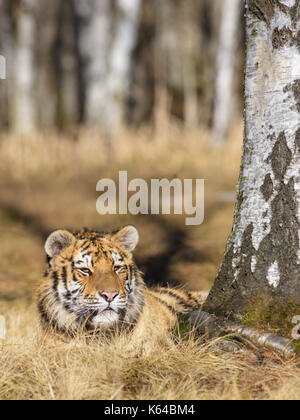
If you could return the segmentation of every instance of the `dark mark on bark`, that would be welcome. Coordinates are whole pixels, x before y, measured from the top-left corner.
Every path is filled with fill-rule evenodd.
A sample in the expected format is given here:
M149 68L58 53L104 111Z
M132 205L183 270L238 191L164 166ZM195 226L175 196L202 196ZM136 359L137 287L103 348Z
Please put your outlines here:
M295 5L290 8L290 14L292 21L292 22L295 26L299 20L300 16L300 3L296 0L295 3Z
M291 17L291 27L275 28L272 35L272 44L274 49L281 48L287 45L296 45L300 52L300 31L297 31L297 23L300 18L300 6L299 1L295 1L295 6L289 7L281 3L277 0L249 0L249 12L258 18L258 20L263 21L269 26L274 15L276 10L284 13Z
M297 217L297 205L295 197L294 178L291 178L286 185L281 178L279 186L279 190L277 194L274 198L271 205L272 215L269 234L262 240L257 253L257 262L255 272L255 277L263 279L267 278L269 266L277 260L280 276L280 282L277 289L271 290L273 295L275 294L278 300L283 299L292 294L296 301L299 302L300 296L294 296L296 290L299 290L298 284L300 272L298 261L297 251L299 248L299 223ZM270 287L266 279L265 287Z
M272 43L273 49L277 49L282 48L286 45L292 46L295 45L298 49L300 52L300 31L296 32L286 26L278 30L278 27L273 30L272 37Z
M296 79L293 83L288 84L283 88L283 92L286 93L289 91L292 91L295 99L297 110L300 114L300 79ZM290 99L290 95L288 98Z
M251 222L246 228L243 234L242 242L240 251L241 255L240 268L239 276L238 277L243 284L246 282L247 287L247 282L251 280L252 274L251 265L251 261L252 257L256 255L256 251L252 243L252 236L254 228Z
M249 12L256 16L260 21L266 22L268 26L269 25L274 14L276 8L285 13L288 13L290 9L287 6L280 3L276 0L249 0Z
M276 28L273 30L272 37L272 45L274 49L282 48L283 47L288 44L293 45L294 44L296 40L294 36L293 35L293 31L285 26L286 27L284 27L280 29Z
M260 189L262 193L265 200L266 201L268 201L272 195L273 191L273 183L270 174L267 174L265 177L264 182L261 187Z
M273 172L277 180L281 179L283 178L290 163L292 159L292 154L287 144L286 138L284 132L281 132L279 135L277 140L273 148L272 152L268 158L268 162L270 160Z
M284 132L280 132L277 141L269 158L276 178L278 182L277 193L271 203L271 213L270 230L268 234L263 238L257 251L257 262L254 274L255 278L265 279L265 284L261 291L261 293L265 290L268 296L275 297L278 301L286 299L288 296L293 297L296 302L300 303L300 292L297 297L294 292L300 289L297 286L300 275L300 269L297 252L299 248L299 230L300 226L297 216L297 206L295 189L294 185L295 181L292 176L286 185L284 180L287 169L292 159L292 154L287 144ZM280 276L280 280L279 285L275 289L268 284L267 277L269 268L276 260ZM300 137L300 128L295 135Z
M295 39L295 43L300 52L300 31L298 31Z
M275 133L271 133L273 134L269 134L267 137L268 139L274 141L272 140L276 140L276 136Z
M295 145L297 149L298 152L300 152L300 128L298 128L298 129L295 136Z
M300 113L300 81L298 78L297 81L296 79L292 85L292 89L296 103L298 113Z

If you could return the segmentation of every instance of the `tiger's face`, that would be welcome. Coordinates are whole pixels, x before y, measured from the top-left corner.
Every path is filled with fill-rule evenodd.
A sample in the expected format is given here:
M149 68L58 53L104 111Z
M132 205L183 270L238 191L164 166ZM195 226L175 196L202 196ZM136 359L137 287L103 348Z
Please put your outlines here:
M83 326L88 329L105 329L117 325L123 321L132 322L133 314L141 303L142 299L143 282L133 261L131 253L138 243L138 233L135 227L127 226L113 234L102 234L95 232L82 232L73 234L67 231L57 231L51 234L45 243L45 249L49 259L49 268L47 278L51 280L51 286L43 306L45 311L45 305L48 310L47 316L55 326L61 329L65 329L65 324L72 321L72 327Z

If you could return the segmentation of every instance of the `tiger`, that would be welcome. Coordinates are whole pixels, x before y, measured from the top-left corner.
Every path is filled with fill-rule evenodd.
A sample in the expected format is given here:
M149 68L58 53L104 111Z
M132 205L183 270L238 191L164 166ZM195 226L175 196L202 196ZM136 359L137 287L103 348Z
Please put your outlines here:
M137 228L132 225L128 225L111 233L106 233L84 229L76 232L71 232L67 230L57 230L48 237L45 243L45 249L47 256L47 269L39 285L37 294L38 308L41 322L44 328L71 336L75 335L80 332L94 332L118 330L134 331L142 339L147 333L151 335L156 331L163 332L175 325L178 314L200 309L206 297L205 293L186 291L177 288L161 287L150 288L145 283L142 273L138 268L133 257L133 252L139 242L139 234Z

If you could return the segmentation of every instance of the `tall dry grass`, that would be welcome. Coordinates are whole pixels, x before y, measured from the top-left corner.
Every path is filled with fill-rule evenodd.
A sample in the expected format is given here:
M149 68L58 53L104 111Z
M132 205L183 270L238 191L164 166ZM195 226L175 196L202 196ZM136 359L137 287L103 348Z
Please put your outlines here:
M88 341L79 336L76 345L46 341L40 328L34 297L36 286L44 269L43 242L47 233L59 227L79 228L83 226L103 228L109 230L126 223L134 223L140 230L141 241L136 253L138 264L144 269L147 280L174 280L191 289L209 289L217 271L231 226L234 202L226 199L228 192L234 192L239 170L242 132L241 127L235 128L225 149L213 150L209 145L209 132L185 134L175 126L156 134L147 129L134 133L122 130L112 146L96 132L78 131L75 136L37 135L29 139L6 136L0 141L0 315L6 316L7 338L0 346L0 399L259 399L300 398L299 368L294 360L285 361L272 354L263 360L256 359L247 354L227 354L216 350L215 343L205 343L193 335L188 339L178 336L174 331L165 337L158 348L150 348L146 353L139 348L128 350L129 336L120 336L110 339L99 337ZM187 228L184 224L184 217L178 216L99 216L95 209L97 181L103 177L117 178L118 170L128 170L129 178L189 177L206 179L205 222L199 227Z
M138 348L126 352L127 337L121 336L109 340L101 338L87 342L79 337L71 346L63 343L59 345L43 344L43 334L38 325L35 306L21 301L17 303L1 305L7 316L8 336L0 354L0 400L23 399L43 400L48 399L176 399L214 399L287 399L300 397L299 377L300 371L293 361L286 362L271 354L261 363L246 354L231 354L218 352L214 347L215 343L204 343L193 337L187 340L178 338L173 342L167 338L157 347L146 353L141 352Z
M242 125L233 127L230 138L224 148L216 149L211 147L210 135L208 131L192 132L187 134L175 126L170 127L167 131L160 132L144 129L135 132L123 130L110 142L97 131L84 129L78 130L76 137L56 134L37 134L27 138L8 135L2 137L0 144L1 174L16 182L22 182L30 180L44 180L44 176L50 183L52 175L57 183L77 179L78 175L85 176L96 170L100 176L105 169L105 175L115 175L116 170L121 169L127 170L131 176L140 176L146 179L150 177L192 176L214 181L208 183L208 187L224 189L232 186L232 180L236 180L236 175L239 165L241 151Z

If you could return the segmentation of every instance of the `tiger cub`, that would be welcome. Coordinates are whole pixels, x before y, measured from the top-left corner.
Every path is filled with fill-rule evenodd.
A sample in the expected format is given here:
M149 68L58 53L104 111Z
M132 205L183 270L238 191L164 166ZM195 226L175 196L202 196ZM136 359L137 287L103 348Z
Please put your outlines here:
M135 264L132 253L138 243L139 237L137 229L130 225L110 234L91 231L84 231L72 233L65 230L57 230L49 236L45 244L45 250L48 257L48 267L38 289L38 308L42 323L45 327L74 336L77 332L88 331L106 331L117 327L133 330L141 337L152 329L163 331L176 324L177 313L184 313L200 308L204 301L204 294L200 292L191 292L161 287L157 288L148 288L143 281L142 275Z

